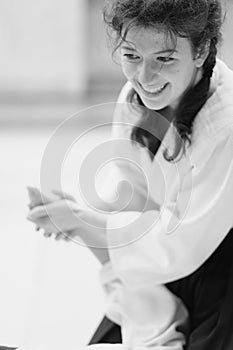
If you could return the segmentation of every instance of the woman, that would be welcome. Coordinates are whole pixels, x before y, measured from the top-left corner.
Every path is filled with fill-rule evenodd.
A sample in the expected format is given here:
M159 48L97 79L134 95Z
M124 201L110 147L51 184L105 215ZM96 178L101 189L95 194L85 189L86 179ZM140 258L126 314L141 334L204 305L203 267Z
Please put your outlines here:
M103 272L103 281L111 301L109 305L108 314L112 321L105 319L90 343L105 342L118 343L128 336L131 323L122 324L120 319L127 308L126 317L130 314L126 296L142 296L141 289L146 290L148 299L154 300L154 291L161 290L161 297L168 291L171 303L167 313L173 309L172 325L176 325L171 336L178 342L159 344L157 334L151 343L141 341L140 345L155 348L166 348L167 344L182 347L186 338L185 348L189 350L230 349L233 345L231 322L233 311L230 300L233 288L231 275L233 238L231 232L233 217L230 207L233 191L232 160L233 138L233 106L232 102L233 84L233 73L216 57L222 18L220 0L179 0L175 1L161 0L113 0L105 11L105 20L115 38L115 49L120 52L122 69L128 81L119 98L119 104L116 109L115 120L118 124L113 124L113 137L122 141L116 143L115 152L121 152L124 157L127 148L122 139L132 139L130 153L147 174L149 186L145 186L140 175L132 166L132 162L125 163L121 161L116 164L111 177L112 185L122 179L132 181L135 187L134 200L118 212L111 215L74 206L74 210L83 220L92 224L94 228L86 228L65 215L63 200L48 205L47 209L52 219L62 231L80 235L84 241L94 238L103 246L118 247L117 249L94 249L94 252L104 265ZM38 207L30 212L30 218L47 233L59 232L50 222L43 207ZM118 191L124 202L101 209L108 211L119 210L125 201L123 181ZM120 284L127 288L119 301L116 287ZM161 178L165 181L166 189L165 198ZM189 315L189 322L185 316L186 307ZM144 201L149 192L149 200ZM169 328L166 323L165 334ZM135 142L141 146L135 148Z

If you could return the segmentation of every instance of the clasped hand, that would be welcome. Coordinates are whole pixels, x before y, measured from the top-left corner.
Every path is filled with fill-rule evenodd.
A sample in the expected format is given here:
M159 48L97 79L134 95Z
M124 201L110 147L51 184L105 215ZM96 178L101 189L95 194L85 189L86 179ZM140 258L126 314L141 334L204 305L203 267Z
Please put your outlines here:
M37 230L42 229L44 230L44 235L48 237L54 233L57 239L62 238L66 239L72 236L78 235L78 230L84 226L85 216L84 214L85 210L80 206L77 203L73 197L69 195L65 195L56 191L53 192L57 195L57 199L53 199L40 195L43 199L42 204L34 206L30 205L28 206L33 208L28 213L27 219L35 223Z
M30 194L30 190L34 191L33 195L33 199L29 205L30 210L27 217L28 220L34 222L37 230L43 229L45 237L49 237L53 234L55 234L55 239L61 239L68 240L76 236L80 236L84 241L89 240L98 242L101 241L100 246L105 242L104 236L106 224L106 214L101 213L96 210L88 208L77 203L73 196L57 191L52 192L57 195L55 199L50 198L43 195L37 189L29 188L29 196Z

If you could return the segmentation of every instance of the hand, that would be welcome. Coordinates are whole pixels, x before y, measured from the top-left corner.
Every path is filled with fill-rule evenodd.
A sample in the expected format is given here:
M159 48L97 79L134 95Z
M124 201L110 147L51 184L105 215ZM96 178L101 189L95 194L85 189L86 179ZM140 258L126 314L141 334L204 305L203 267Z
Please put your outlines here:
M105 228L106 226L107 215L78 205L73 196L66 193L62 193L59 191L53 191L53 193L60 197L59 199L44 205L40 205L29 211L28 220L35 222L37 226L43 229L45 237L50 237L54 232L56 240L62 239L65 241L70 241L77 236L79 236L83 242L87 245L102 265L109 260Z
M53 200L50 198L44 195L40 192L38 188L29 186L27 186L27 189L30 202L29 201L28 208L31 209L35 208L35 207L43 204L52 202ZM36 225L35 230L38 231L40 230L40 227Z
M28 205L29 209L32 209L37 206L48 203L52 202L54 199L48 197L41 193L38 188L29 186L27 187L28 193L28 194L30 202Z
M56 239L63 239L68 241L69 239L79 235L85 242L87 237L93 237L88 240L97 242L100 236L102 240L103 230L105 233L106 215L79 205L75 200L73 196L56 191L52 191L57 195L60 195L60 199L55 200L44 205L37 206L29 211L27 219L35 223L37 227L44 230L44 235L49 238L54 232ZM97 234L99 229L99 235Z
M75 203L76 202L75 198L71 195L57 190L52 191L53 194L55 194L55 197L50 197L46 196L40 192L37 188L28 186L27 188L30 201L29 206L28 204L29 209L33 209L36 207L43 207L44 204L47 204L55 202L62 199L67 199ZM64 232L59 232L55 234L56 239L64 238L62 239L67 240L68 240L67 234L68 235L69 233L69 238L73 236L73 232L69 231L68 230L64 236ZM44 236L46 237L50 237L52 233L48 229L48 224L47 222L47 227L44 232ZM36 225L36 231L39 231L42 227L39 226L39 223L42 220L37 220ZM32 210L31 210L28 215L28 220L33 221L33 217L30 217L33 212ZM40 209L38 209L38 213L37 214L39 219L40 217ZM45 217L49 214L46 212ZM41 212L41 217L43 217L42 214ZM45 220L43 219L43 221L47 221Z
M53 233L64 232L78 228L81 217L82 212L81 208L79 209L77 204L72 201L64 199L58 199L44 205L37 206L29 211L27 218L41 228L47 233Z

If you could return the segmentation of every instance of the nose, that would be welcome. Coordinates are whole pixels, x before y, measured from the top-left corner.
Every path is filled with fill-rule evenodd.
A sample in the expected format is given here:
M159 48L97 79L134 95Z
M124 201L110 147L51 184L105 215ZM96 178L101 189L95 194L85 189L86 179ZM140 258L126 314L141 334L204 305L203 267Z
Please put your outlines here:
M161 64L157 63L159 62L152 61L148 61L144 60L138 68L138 81L143 85L149 85L157 80L157 77L161 68Z

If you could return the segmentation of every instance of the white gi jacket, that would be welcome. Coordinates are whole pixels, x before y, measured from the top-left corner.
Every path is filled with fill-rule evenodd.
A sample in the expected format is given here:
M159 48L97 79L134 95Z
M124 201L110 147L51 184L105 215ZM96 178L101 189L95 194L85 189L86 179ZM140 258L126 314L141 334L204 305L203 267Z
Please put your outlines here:
M116 199L116 187L120 196L129 195L124 179L133 186L131 208L113 212L109 215L107 223L107 236L109 248L110 260L101 270L101 280L107 295L106 315L113 321L121 325L122 329L123 344L129 346L144 346L151 349L162 349L181 350L185 341L185 334L188 321L188 314L181 301L165 288L164 284L181 278L190 274L199 268L216 249L233 226L233 73L222 61L218 59L211 82L212 94L194 120L191 146L186 148L186 154L177 163L167 162L162 155L165 148L172 150L174 146L174 127L170 126L152 162L146 148L136 149L129 140L132 124L137 124L137 117L125 102L132 84L127 83L121 92L116 109L112 131L112 137L116 146L114 151L118 159L113 166L108 180L102 190L102 197L108 201ZM156 204L148 210L141 209L148 198Z

